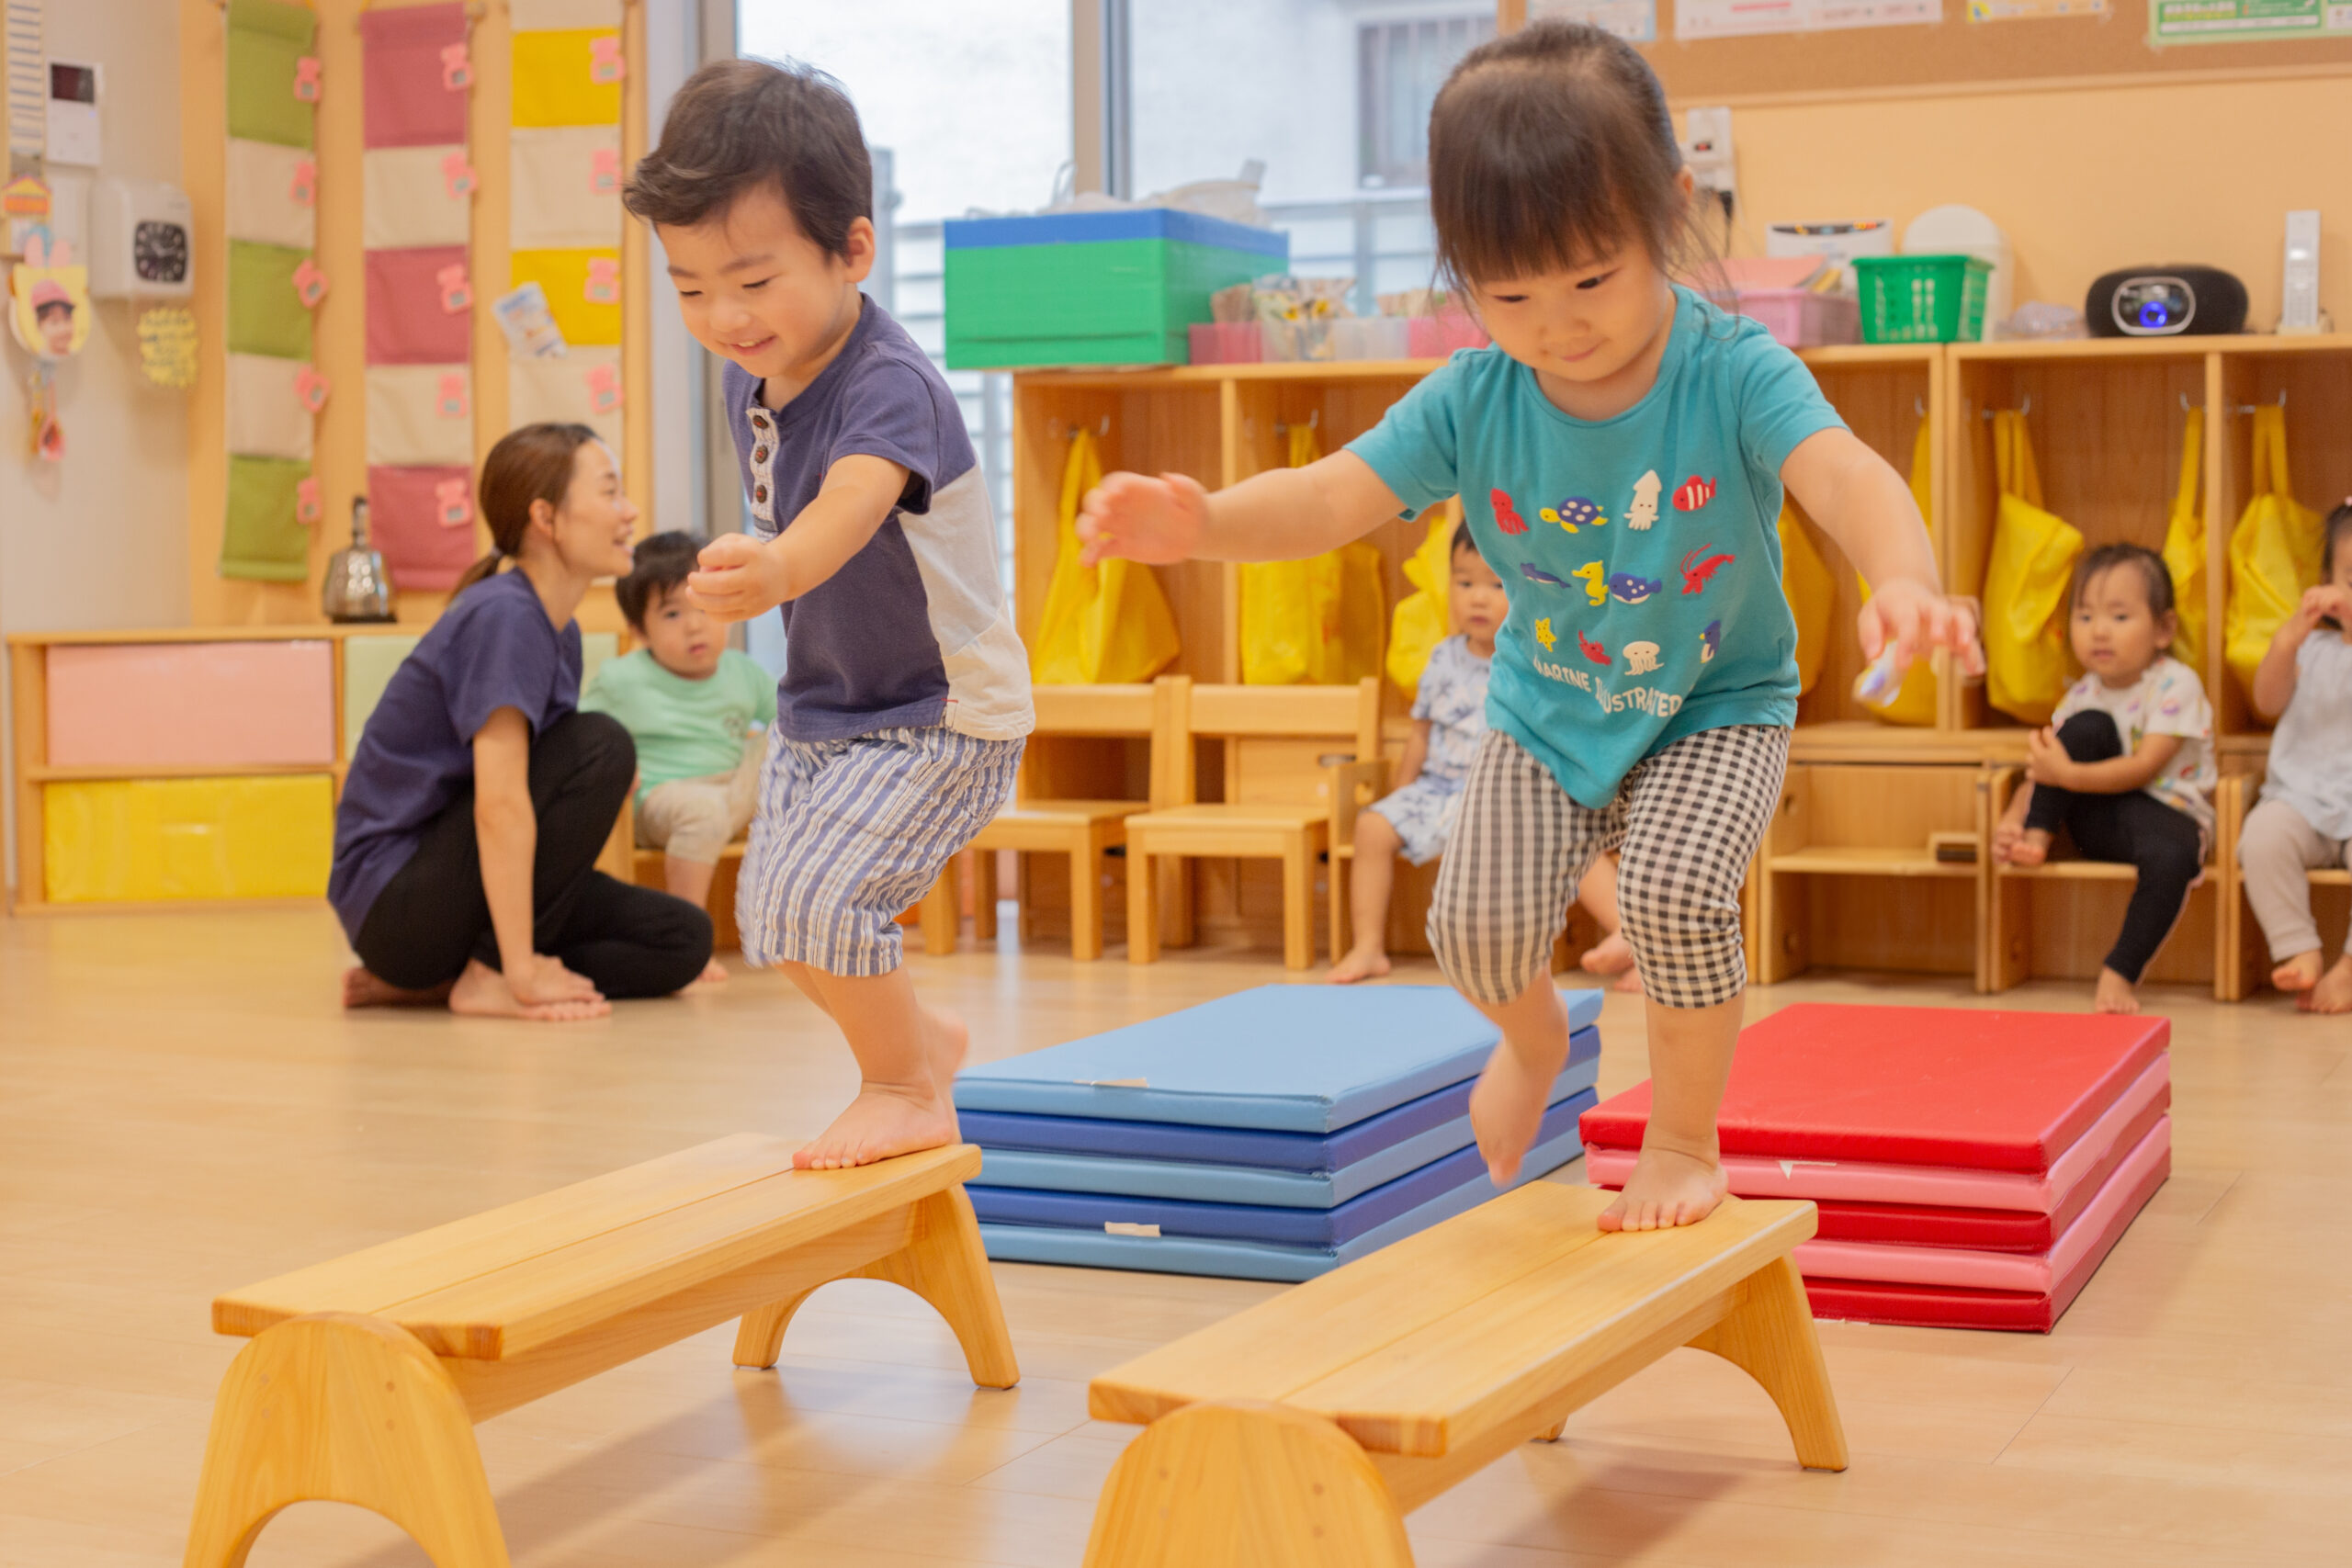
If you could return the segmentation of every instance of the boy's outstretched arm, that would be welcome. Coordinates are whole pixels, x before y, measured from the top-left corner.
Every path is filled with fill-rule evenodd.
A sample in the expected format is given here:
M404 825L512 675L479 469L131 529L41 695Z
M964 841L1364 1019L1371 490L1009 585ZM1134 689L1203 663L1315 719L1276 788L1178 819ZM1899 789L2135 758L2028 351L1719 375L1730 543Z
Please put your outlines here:
M1164 474L1156 479L1127 472L1114 473L1086 497L1077 528L1088 565L1114 557L1163 565L1193 558L1229 561L1267 561L1308 558L1358 539L1404 510L1402 502L1362 458L1343 450L1302 468L1268 470L1213 494L1186 475Z
M1973 661L1979 634L1974 613L1967 605L1944 596L1927 529L1908 486L1884 459L1844 428L1820 430L1799 444L1781 468L1782 481L1802 507L1837 544L1873 591L1857 620L1864 657L1874 659L1892 642L1902 668L1936 648L1946 648Z
M901 501L910 471L905 467L873 455L850 455L832 463L819 494L775 536L763 542L748 534L723 535L705 547L688 583L695 601L720 621L745 621L808 592L826 581L871 540Z

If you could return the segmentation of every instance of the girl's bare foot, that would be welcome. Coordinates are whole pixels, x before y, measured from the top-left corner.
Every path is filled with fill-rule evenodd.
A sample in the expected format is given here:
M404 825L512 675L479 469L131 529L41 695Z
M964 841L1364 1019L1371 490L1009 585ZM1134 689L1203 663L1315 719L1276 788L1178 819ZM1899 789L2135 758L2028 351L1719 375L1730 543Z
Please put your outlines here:
M2352 1012L2352 953L2347 953L2308 990L2299 998L2298 1005L2301 1010L2320 1014L2340 1014Z
M714 956L707 962L705 969L696 978L696 984L723 984L730 979L729 974L720 960Z
M2321 950L2314 949L2295 956L2278 965L2271 974L2271 981L2275 987L2284 992L2296 993L2307 992L2321 980L2324 966Z
M1530 1063L1508 1038L1497 1045L1472 1092L1468 1105L1476 1143L1488 1166L1491 1179L1498 1188L1513 1180L1541 1125L1550 1087L1565 1065L1565 1060Z
M1343 956L1333 967L1327 977L1329 983L1343 985L1386 976L1392 971L1390 962L1382 948L1359 944Z
M1600 942L1586 951L1579 960L1580 967L1591 974L1611 976L1625 974L1634 967L1634 955L1621 931L1610 933Z
M452 1013L468 1016L554 1022L584 1021L609 1016L612 1005L601 997L526 1005L516 998L502 973L476 960L470 963L448 993L447 1004Z
M1727 1179L1719 1164L1691 1154L1645 1145L1621 1194L1597 1219L1598 1228L1603 1231L1644 1231L1695 1224L1710 1214L1727 1193Z
M2001 857L2010 864L2025 867L2040 866L2046 862L2052 835L2045 830L2027 829L2020 830L2016 839L2007 843ZM2001 847L1996 840L1996 850Z
M1613 983L1611 988L1622 993L1637 996L1645 994L1645 988L1637 967L1628 967Z
M957 1135L952 1103L932 1085L920 1093L890 1086L868 1085L819 1137L795 1153L793 1163L797 1168L823 1170L852 1168L953 1143Z
M2102 967L2096 981L2094 1003L2094 1010L2097 1013L2136 1015L2140 1010L2133 985L2109 968Z
M412 990L395 987L382 980L361 965L353 965L344 976L343 1004L345 1008L435 1006L443 1003L450 994L451 987L447 985L421 990Z

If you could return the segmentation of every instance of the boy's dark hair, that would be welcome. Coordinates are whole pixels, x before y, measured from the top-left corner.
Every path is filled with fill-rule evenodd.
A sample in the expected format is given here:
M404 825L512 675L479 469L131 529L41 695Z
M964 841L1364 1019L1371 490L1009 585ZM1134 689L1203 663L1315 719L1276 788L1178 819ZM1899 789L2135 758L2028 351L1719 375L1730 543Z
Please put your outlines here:
M1665 95L1655 73L1630 44L1587 24L1547 18L1486 43L1464 55L1436 96L1429 126L1430 199L1441 276L1452 286L1484 284L1591 265L1638 243L1663 271L1689 270L1710 254L1696 200L1685 197L1679 181L1683 163Z
M1449 552L1449 563L1454 556L1466 550L1484 558L1478 548L1467 518L1458 524L1452 536Z
M2324 540L2321 579L2324 583L2333 581L2339 552L2352 542L2352 498L2348 498L2328 513L2324 524Z
M665 597L678 588L697 567L700 542L684 532L671 531L652 535L636 543L632 570L615 583L616 600L629 626L642 634L648 611L658 609Z
M829 254L844 255L854 220L873 218L871 163L854 107L836 79L807 64L738 58L713 62L696 71L675 95L667 112L659 145L637 164L624 187L623 201L629 213L658 225L692 227L720 217L746 192L765 185L777 188L803 234Z
M2082 557L2075 576L2071 603L2078 605L2091 583L2110 570L2124 568L2135 569L2142 576L2153 615L2160 622L2177 610L2175 586L2166 564L2159 554L2140 545L2112 541L2091 549Z

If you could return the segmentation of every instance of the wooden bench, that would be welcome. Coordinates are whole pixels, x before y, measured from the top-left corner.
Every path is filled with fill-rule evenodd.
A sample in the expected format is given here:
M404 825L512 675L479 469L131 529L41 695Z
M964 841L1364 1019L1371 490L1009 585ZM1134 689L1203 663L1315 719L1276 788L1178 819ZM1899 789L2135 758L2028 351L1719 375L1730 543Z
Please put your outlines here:
M1805 1468L1841 1470L1848 1461L1843 1433L1792 1249L1815 1233L1812 1202L1729 1200L1702 1224L1670 1231L1604 1235L1593 1224L1610 1192L1537 1181L1093 1379L1089 1393L1094 1418L1149 1425L1119 1459L1101 1497L1085 1561L1090 1568L1411 1568L1401 1517L1524 1441L1556 1435L1569 1413L1679 1346L1706 1349L1749 1371L1779 1405Z
M733 1318L742 1318L733 1359L742 1368L773 1367L793 1313L818 1286L852 1276L891 1281L929 1300L957 1336L977 1384L1010 1388L1019 1372L962 1181L979 1171L979 1150L957 1145L848 1171L792 1171L793 1142L741 1134L223 1295L212 1303L215 1332L253 1337L227 1373L214 1411L186 1560L187 1568L240 1568L263 1525L293 1502L333 1499L372 1509L407 1531L440 1568L504 1568L509 1561L470 1425Z

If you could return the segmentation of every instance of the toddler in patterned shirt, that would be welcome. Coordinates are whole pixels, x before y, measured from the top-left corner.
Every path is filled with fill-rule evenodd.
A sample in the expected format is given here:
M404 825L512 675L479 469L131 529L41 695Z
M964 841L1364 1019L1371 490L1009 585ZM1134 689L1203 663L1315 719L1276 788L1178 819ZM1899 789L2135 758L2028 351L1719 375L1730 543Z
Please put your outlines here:
M2134 864L2138 874L2121 928L2096 981L2095 1011L2137 1013L2135 984L2178 919L2212 839L2215 815L2208 795L2216 782L2211 708L2196 672L2168 653L2177 627L2173 582L2162 558L2143 547L2118 543L2092 549L2077 570L2073 604L2070 644L2086 672L2065 693L2048 727L2029 738L2029 786L2018 790L1995 836L1995 857L2023 867L2043 863L2057 829L2066 827L2085 859Z
M1510 606L1501 581L1479 554L1466 522L1456 527L1451 543L1450 617L1457 631L1432 648L1410 712L1414 727L1397 770L1397 789L1363 810L1356 821L1351 908L1354 943L1329 973L1332 983L1347 984L1389 973L1384 938L1397 856L1419 867L1441 855L1459 814L1462 789L1486 729L1485 711L1495 637Z

